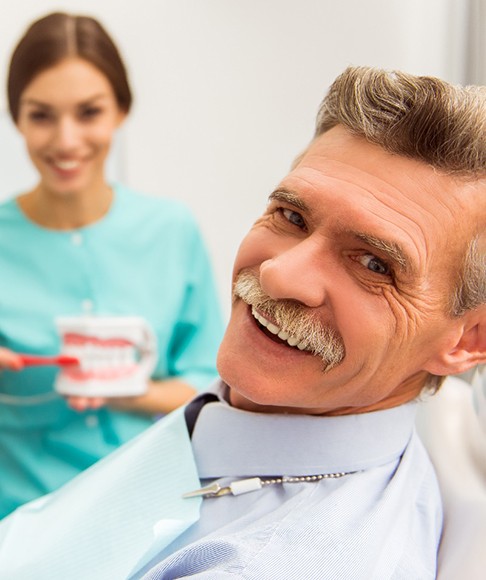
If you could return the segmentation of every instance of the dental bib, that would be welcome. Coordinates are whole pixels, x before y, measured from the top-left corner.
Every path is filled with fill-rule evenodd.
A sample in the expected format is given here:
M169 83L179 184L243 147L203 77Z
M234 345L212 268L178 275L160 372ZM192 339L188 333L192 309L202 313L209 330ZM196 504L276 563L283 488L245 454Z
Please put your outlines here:
M78 358L81 364L63 367L58 374L55 384L56 391L63 395L74 396L106 397L133 396L142 394L146 391L148 380L155 367L157 358L156 337L144 318L133 316L85 316L76 317L62 317L55 320L62 344L61 354Z
M97 463L56 491L24 505L0 522L0 578L20 580L92 580L125 579L133 575L198 519L201 502L201 498L182 499L183 493L200 485L199 479L184 416L184 408L179 408L137 437Z

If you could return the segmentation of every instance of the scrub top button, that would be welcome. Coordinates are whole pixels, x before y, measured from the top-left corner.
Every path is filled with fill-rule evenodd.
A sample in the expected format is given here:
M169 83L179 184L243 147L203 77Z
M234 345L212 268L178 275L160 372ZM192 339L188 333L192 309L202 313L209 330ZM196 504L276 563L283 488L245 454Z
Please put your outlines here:
M83 241L83 237L81 233L77 232L76 232L72 234L71 239L73 245L78 246L82 245Z
M94 305L92 300L90 299L83 299L81 303L82 310L84 314L91 314L93 311L93 307Z
M98 426L99 424L99 420L97 416L98 415L87 415L85 419L85 423L88 428L94 428Z

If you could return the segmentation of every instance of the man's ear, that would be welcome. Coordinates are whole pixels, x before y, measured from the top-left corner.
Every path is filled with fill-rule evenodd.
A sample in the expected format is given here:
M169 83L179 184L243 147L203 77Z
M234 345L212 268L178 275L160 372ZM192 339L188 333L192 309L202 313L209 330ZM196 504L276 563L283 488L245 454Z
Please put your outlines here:
M433 374L441 376L466 372L477 365L486 363L486 306L482 306L475 310L467 313L463 316L463 323L451 347L440 353L429 362L425 370Z

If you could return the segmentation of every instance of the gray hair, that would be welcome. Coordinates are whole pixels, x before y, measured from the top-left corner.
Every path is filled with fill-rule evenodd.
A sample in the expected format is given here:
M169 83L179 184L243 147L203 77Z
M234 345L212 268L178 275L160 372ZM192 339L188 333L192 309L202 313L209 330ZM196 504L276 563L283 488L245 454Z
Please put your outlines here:
M390 72L368 67L349 67L333 83L318 112L315 137L338 124L345 126L353 134L359 135L391 152L423 161L442 171L476 179L486 176L486 87L474 86L456 86L434 77L416 76L397 71Z

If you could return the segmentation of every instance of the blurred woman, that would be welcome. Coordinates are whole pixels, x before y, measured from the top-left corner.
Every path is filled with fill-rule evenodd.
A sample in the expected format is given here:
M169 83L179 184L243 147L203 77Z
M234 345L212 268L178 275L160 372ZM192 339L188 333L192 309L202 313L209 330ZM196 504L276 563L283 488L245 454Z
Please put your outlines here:
M101 24L91 17L53 13L31 24L12 54L8 76L8 99L11 116L23 139L40 179L32 190L19 194L0 206L0 366L4 369L0 376L0 518L25 502L53 490L149 426L156 416L169 412L184 403L215 377L215 356L223 328L209 260L198 228L188 208L175 200L145 196L122 185L108 182L105 176L106 161L114 135L129 113L132 99L126 70L117 48ZM82 397L62 398L53 388L58 369L53 366L25 367L20 353L51 355L60 351L60 341L54 322L57 316L79 316L88 315L142 316L150 325L157 339L158 363L144 395L120 398Z

